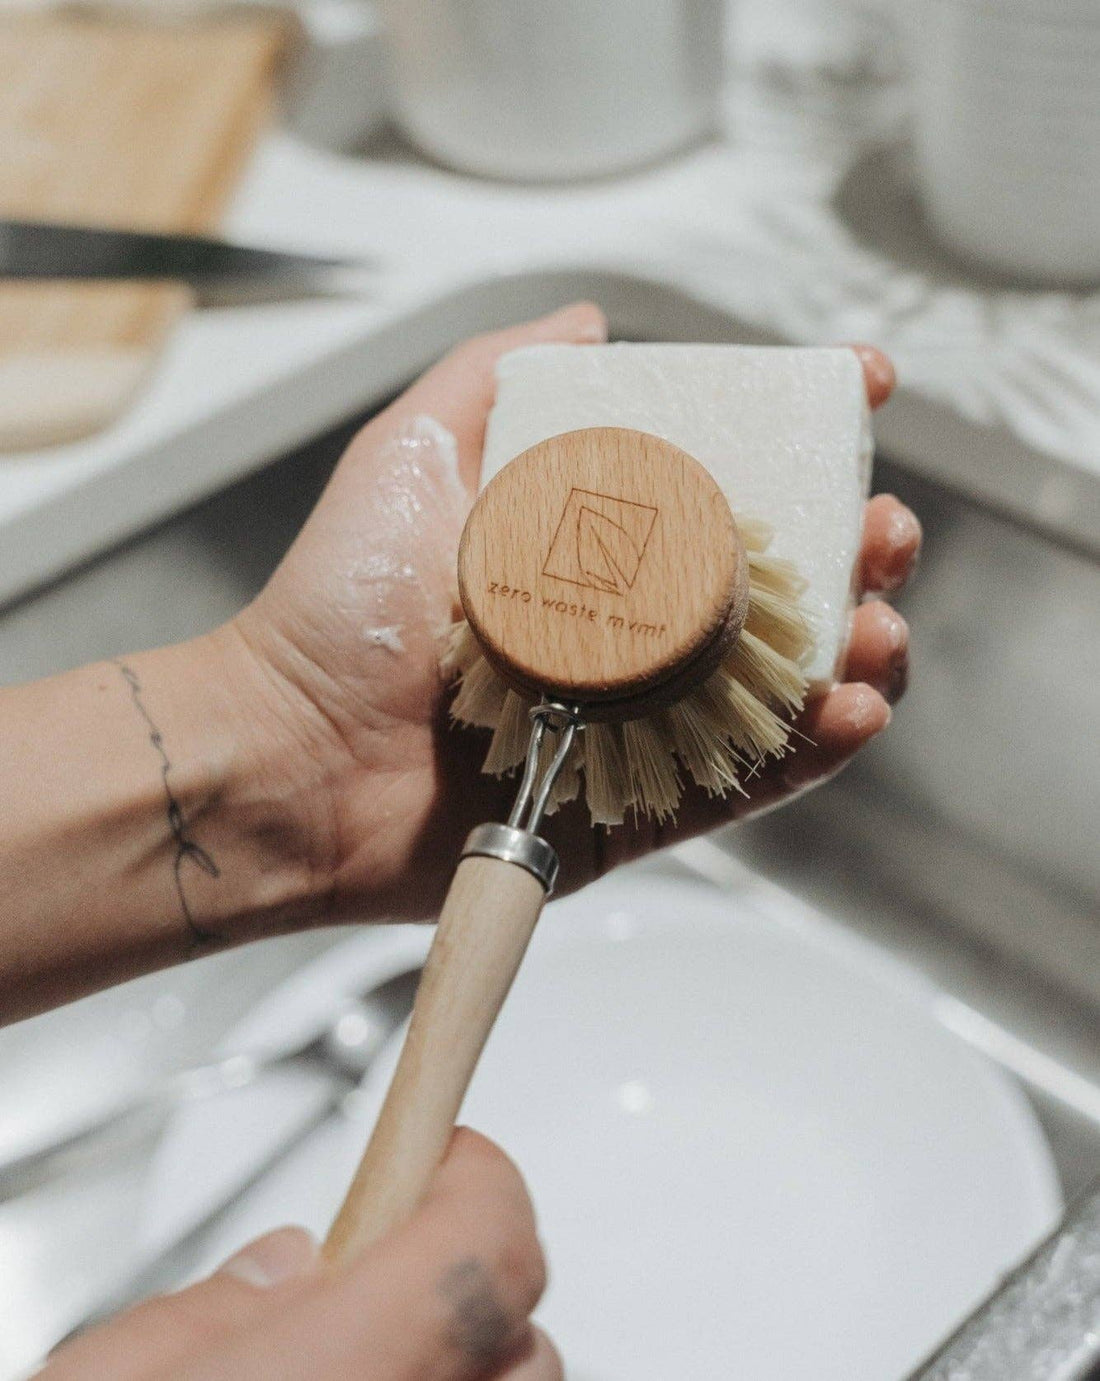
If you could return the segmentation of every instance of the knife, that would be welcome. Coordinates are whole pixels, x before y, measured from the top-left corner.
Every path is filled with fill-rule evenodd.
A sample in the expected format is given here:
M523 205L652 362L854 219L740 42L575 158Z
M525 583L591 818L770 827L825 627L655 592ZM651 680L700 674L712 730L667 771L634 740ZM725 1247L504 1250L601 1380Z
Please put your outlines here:
M110 228L7 219L0 221L0 279L135 280L180 280L195 284L304 279L331 270L369 268L373 261L365 256L354 259L327 257L241 245L202 236L151 233Z

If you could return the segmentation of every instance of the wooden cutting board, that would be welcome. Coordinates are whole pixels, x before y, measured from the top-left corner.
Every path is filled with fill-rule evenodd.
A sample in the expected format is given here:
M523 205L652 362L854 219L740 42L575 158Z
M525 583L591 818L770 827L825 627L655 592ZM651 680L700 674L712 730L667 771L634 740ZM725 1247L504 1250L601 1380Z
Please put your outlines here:
M247 15L236 12L168 24L137 17L0 15L0 217L52 220L164 231L205 231L214 228L235 179L271 109L277 61L291 31L287 20L267 10ZM110 424L127 408L156 358L168 330L191 303L188 289L174 284L0 283L0 451L34 448L75 439Z

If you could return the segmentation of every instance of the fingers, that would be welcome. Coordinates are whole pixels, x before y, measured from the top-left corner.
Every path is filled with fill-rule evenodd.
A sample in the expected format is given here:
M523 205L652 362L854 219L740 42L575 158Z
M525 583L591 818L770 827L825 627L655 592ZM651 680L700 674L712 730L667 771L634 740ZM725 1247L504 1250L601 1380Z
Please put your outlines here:
M150 1299L57 1352L44 1373L46 1381L88 1381L93 1377L109 1377L113 1381L141 1381L182 1364L259 1321L273 1310L283 1310L291 1298L297 1297L319 1261L316 1244L307 1232L298 1228L286 1228L270 1234L242 1250L211 1277L177 1293Z
M637 830L611 830L604 835L596 870L597 874L647 852L649 848L672 843L784 805L798 795L835 775L853 756L890 723L891 709L882 695L871 685L860 683L839 684L810 702L798 723L798 749L777 762L772 762L758 777L745 783L749 797L711 798L696 790L687 791L678 810L674 830L655 828L650 821ZM588 827L589 837L597 834Z
M531 1331L528 1318L545 1285L545 1269L529 1197L517 1170L500 1149L474 1133L460 1129L419 1213L346 1271L316 1277L308 1289L276 1314L263 1317L180 1372L181 1381L268 1381L271 1377L308 1381L484 1381L509 1374L507 1367L537 1369L517 1374L521 1381L554 1377L547 1348Z
M885 698L874 686L860 682L847 682L835 686L809 702L797 725L798 748L767 771L757 786L750 785L750 799L740 814L756 814L782 804L833 776L861 749L889 725L892 711Z
M869 500L865 508L861 548L857 577L858 586L863 593L882 593L896 591L904 585L914 570L919 558L922 536L921 525L915 514L892 495L880 494Z
M876 409L886 402L893 390L896 382L896 375L892 362L880 349L864 344L858 344L851 346L862 364L869 405L872 409Z
M500 1149L473 1132L459 1131L420 1211L409 1224L386 1239L347 1272L331 1276L318 1270L316 1248L306 1234L289 1228L252 1244L208 1280L177 1294L148 1302L60 1353L45 1372L50 1381L83 1381L102 1374L116 1381L140 1381L169 1373L183 1381L267 1381L270 1377L324 1381L562 1381L561 1363L548 1339L527 1321L545 1285L545 1269L529 1197L517 1170Z
M861 606L854 612L844 671L845 680L868 683L892 705L898 701L906 689L909 669L909 630L905 619L886 603L875 601Z
M607 341L607 321L601 309L590 302L578 302L531 322L478 336L457 347L418 381L378 420L388 427L418 414L428 414L443 424L457 439L461 476L472 491L479 475L486 419L495 397L495 366L498 359L513 348L543 343L593 344Z

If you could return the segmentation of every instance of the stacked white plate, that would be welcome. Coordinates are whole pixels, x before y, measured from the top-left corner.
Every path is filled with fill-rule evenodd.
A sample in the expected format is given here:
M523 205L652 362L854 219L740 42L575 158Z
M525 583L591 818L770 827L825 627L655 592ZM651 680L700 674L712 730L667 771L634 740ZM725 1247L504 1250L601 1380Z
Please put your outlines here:
M930 222L945 243L998 268L1051 281L1088 283L1100 279L1100 0L928 0L911 10L909 45L914 82L914 123L918 172Z

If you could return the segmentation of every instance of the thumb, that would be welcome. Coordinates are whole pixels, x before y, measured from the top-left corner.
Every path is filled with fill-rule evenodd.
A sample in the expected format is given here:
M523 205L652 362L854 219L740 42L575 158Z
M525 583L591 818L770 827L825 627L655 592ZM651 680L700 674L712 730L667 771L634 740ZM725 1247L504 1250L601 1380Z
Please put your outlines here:
M477 336L459 345L423 375L397 401L369 423L363 433L392 435L396 428L418 414L427 414L439 421L456 439L462 476L471 491L476 490L486 421L496 393L495 365L501 356L514 348L547 343L581 344L606 343L609 325L602 310L591 302L577 302L536 320ZM353 441L351 453L361 453L360 445Z
M158 1375L245 1327L260 1322L266 1312L284 1308L288 1299L305 1287L320 1262L315 1239L302 1228L286 1227L266 1235L242 1248L210 1277L174 1294L156 1297L129 1310L57 1352L43 1374L47 1381L88 1381L89 1377L110 1376L113 1381L138 1381Z
M225 1262L208 1283L219 1281L226 1277L244 1282L259 1289L269 1289L308 1274L319 1264L318 1246L312 1235L304 1229L296 1227L285 1227L274 1231L246 1245Z

